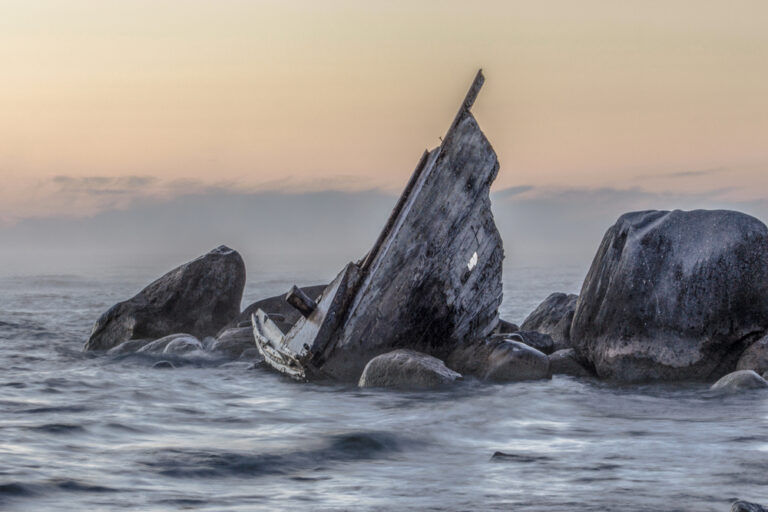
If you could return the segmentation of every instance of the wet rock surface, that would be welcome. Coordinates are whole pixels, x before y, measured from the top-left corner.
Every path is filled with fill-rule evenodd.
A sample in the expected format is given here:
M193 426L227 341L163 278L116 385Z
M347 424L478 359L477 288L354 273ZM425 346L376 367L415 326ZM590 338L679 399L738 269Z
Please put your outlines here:
M390 352L373 358L365 367L359 381L359 386L364 388L373 387L389 388L406 390L429 389L444 387L461 378L460 374L446 367L440 359L415 351L402 349Z
M549 358L543 353L521 342L492 338L483 342L463 346L454 351L446 361L447 365L465 375L470 375L483 380L499 382L507 382L542 379L549 379L551 376Z
M519 330L524 331L533 331L551 336L554 343L554 351L571 347L570 336L570 330L576 306L578 295L561 293L552 293L524 320Z
M85 346L84 350L108 350L128 340L141 339L156 339L173 333L186 332L200 338L210 335L215 335L220 328L238 316L245 282L245 267L241 256L235 251L225 246L221 246L206 254L169 272L149 285L132 298L114 305L98 319Z
M151 339L139 339L137 340L129 340L122 343L110 349L107 353L111 355L131 354L136 352L145 346L155 341Z
M576 308L570 335L573 345L580 357L593 365L599 377L619 381L674 380L713 380L734 369L743 350L761 336L768 327L768 228L757 219L737 211L649 211L624 214L606 233L584 283Z
M768 388L768 381L752 370L738 370L724 376L711 386L710 390L729 392L752 389L759 389Z
M174 353L178 354L187 352L196 349L202 349L202 344L198 338L186 333L176 333L158 339L146 344L137 350L136 353L143 354L157 354Z

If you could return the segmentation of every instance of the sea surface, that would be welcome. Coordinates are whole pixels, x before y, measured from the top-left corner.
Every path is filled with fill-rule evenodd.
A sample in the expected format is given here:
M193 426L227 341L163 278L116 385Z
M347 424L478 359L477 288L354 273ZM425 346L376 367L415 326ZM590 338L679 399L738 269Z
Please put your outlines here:
M130 297L155 277L130 268L99 275L21 275L0 278L0 509L13 511L112 510L166 511L173 510L241 511L264 510L433 510L598 511L727 511L736 497L768 503L768 393L757 391L714 397L704 384L616 386L558 375L549 381L494 385L466 381L452 390L439 392L402 392L295 383L262 368L191 360L175 369L152 369L153 359L84 353L80 350L97 316L115 302ZM505 300L501 317L518 322L552 291L578 292L585 270L578 268L535 269L505 269ZM293 284L316 284L331 276L250 275L244 303L286 291Z

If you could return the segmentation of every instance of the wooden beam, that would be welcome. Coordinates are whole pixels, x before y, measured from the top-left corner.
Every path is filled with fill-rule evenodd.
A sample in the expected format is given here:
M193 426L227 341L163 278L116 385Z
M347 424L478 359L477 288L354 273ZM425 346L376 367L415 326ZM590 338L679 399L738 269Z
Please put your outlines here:
M317 307L317 303L304 293L301 289L294 285L285 297L286 302L296 309L305 317L309 317Z

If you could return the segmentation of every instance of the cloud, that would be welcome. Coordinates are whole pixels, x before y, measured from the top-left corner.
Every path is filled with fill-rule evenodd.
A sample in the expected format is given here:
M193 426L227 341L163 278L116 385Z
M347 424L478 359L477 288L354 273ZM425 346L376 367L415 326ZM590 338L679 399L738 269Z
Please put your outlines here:
M534 189L534 187L529 185L523 185L519 186L515 186L503 189L494 193L498 197L505 198L517 196L521 195Z
M651 174L647 174L635 176L635 179L667 179L686 178L707 176L722 173L728 171L728 167L716 167L714 168L710 168L698 170L669 172L665 173Z
M151 185L157 182L157 178L149 176L132 176L134 175L113 177L99 176L77 177L62 175L56 175L51 180L52 182L59 185L63 191L74 191L86 193L102 193L121 194L134 193L138 191L145 190Z

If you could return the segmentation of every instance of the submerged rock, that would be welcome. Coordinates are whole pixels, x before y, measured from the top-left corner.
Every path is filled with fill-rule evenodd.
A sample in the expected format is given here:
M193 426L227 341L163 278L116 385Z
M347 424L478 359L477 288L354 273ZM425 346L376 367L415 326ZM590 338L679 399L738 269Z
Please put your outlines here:
M170 352L181 353L185 351L184 347L198 347L202 348L201 342L195 337L186 333L175 333L155 340L141 347L136 353L149 354L161 354L165 353L168 346L175 342L174 348Z
M114 305L98 319L85 346L84 350L108 350L128 340L143 339L155 339L172 333L187 332L199 338L209 335L215 335L218 330L238 315L245 281L245 267L241 256L235 251L223 245L206 254L169 272L149 285L132 298Z
M733 503L730 512L768 512L768 507L765 507L758 504L740 500Z
M547 379L551 378L549 358L543 353L520 342L491 338L487 341L463 346L454 351L446 361L447 365L465 375L471 375L480 379L499 382L507 382L529 380Z
M576 377L591 377L592 373L587 370L579 361L573 348L559 350L549 355L551 373L555 375L559 374L568 375Z
M201 352L204 350L203 345L200 341L192 337L179 337L167 343L162 353L170 355L182 355L194 352Z
M570 330L578 298L578 294L552 293L523 321L520 331L533 331L551 336L554 343L553 351L571 347Z
M157 362L152 365L152 368L163 369L174 369L175 367L173 363L169 361L163 360Z
M401 349L377 356L368 362L359 380L359 387L378 387L413 390L420 389L431 389L445 386L461 378L460 374L446 367L442 360L425 354L410 350Z
M768 372L768 336L764 336L764 337L752 344L744 351L739 360L736 367L739 370L753 370L758 373L762 374Z
M107 353L111 355L131 354L136 352L153 341L152 339L139 339L133 340L126 341L110 349Z
M768 388L768 381L752 370L738 370L724 376L711 386L710 390L717 391L736 391L750 389Z
M606 233L584 283L575 311L570 336L579 357L593 365L599 377L620 381L715 379L734 369L741 352L768 328L768 228L757 219L739 212L698 210L689 212L646 211L624 214Z
M220 334L210 348L211 352L233 360L241 357L245 351L252 349L258 353L254 338L252 327L243 327L241 328L231 328L224 331Z

